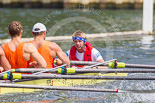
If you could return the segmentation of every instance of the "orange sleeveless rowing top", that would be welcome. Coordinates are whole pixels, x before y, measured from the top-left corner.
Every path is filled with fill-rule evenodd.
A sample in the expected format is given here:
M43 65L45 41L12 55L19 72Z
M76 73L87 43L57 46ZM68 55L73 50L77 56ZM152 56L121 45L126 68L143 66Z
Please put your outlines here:
M38 49L38 51L42 56L45 60L47 64L46 68L54 68L54 58L51 57L49 50L49 46L50 42L48 41L44 41L43 46L42 44L41 48ZM35 61L31 56L30 61L31 62ZM29 43L32 43L32 41L29 41Z
M16 51L12 51L9 47L8 43L6 43L5 45L4 43L3 49L5 53L5 55L8 60L10 64L12 69L15 69L16 68L16 64L15 59L16 61L15 57L16 59Z
M16 49L16 51L11 51L9 47L8 43L4 44L3 50L4 48L5 55L8 60L10 64L12 69L23 68L29 68L29 62L26 61L23 56L23 47L25 43L23 42L21 42Z

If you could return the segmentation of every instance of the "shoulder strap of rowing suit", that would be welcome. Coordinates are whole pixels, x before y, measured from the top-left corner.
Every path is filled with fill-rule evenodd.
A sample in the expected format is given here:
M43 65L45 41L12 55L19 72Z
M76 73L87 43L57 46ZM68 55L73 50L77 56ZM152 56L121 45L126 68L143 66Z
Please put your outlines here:
M92 48L93 48L89 42L86 42L85 45L86 45L86 49L84 55L84 61L91 61L91 54ZM76 48L74 45L70 50L70 57L69 55L70 60L80 61L76 58ZM84 67L81 65L76 65L79 67Z
M6 57L10 64L12 69L15 69L16 67L16 61L15 63L16 57L16 52L11 50L8 43L5 43L3 47L4 52Z

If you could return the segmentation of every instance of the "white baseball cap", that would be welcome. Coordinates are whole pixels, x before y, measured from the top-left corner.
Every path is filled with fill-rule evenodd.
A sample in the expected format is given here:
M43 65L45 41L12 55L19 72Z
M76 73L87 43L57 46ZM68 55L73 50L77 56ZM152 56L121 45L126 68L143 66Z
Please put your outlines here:
M33 26L32 31L33 32L41 32L46 31L46 28L44 24L40 23L37 23Z

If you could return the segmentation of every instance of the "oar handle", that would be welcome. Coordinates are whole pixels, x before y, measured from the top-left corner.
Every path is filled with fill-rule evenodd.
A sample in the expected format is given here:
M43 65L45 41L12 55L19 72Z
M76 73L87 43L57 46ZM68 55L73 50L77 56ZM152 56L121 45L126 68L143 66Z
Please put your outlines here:
M72 74L76 73L76 72L75 68L58 68L58 73L61 74Z
M111 68L125 68L125 63L121 62L117 62L113 61L114 62L109 62L108 66Z

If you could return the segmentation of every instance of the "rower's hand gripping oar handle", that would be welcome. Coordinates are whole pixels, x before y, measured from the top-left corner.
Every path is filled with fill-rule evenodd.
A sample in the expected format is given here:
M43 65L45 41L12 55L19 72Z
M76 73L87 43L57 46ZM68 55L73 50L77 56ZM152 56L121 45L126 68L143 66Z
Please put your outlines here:
M125 68L125 63L121 62L114 61L110 62L109 61L108 66L111 68L116 68L114 69L119 68Z

